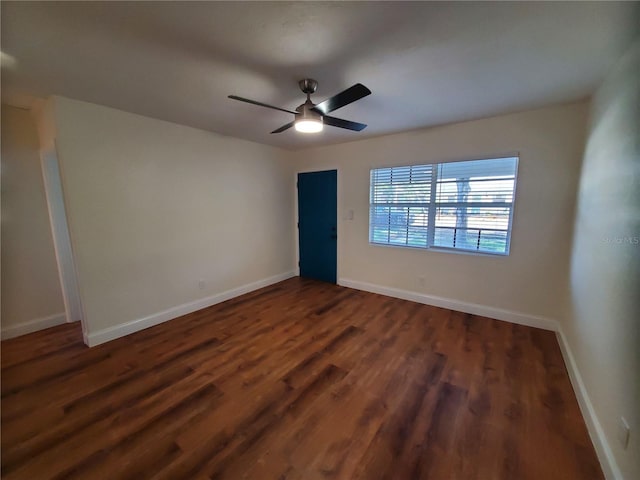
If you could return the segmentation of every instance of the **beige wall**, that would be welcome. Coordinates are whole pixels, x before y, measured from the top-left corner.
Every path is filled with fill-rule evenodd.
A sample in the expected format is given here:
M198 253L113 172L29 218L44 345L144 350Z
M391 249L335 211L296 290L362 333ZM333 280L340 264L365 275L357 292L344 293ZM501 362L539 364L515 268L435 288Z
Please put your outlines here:
M59 317L65 314L60 286L40 164L38 136L34 118L28 110L2 105L1 129L2 181L1 284L1 317L3 337L35 329L24 326L31 321L36 330L51 323L45 319L53 316Z
M241 286L293 270L290 186L290 170L282 150L87 103L56 97L54 105L58 151L65 201L85 317L85 333L92 334ZM207 282L203 289L198 286L201 279Z
M596 414L623 475L628 480L640 478L640 175L640 38L615 68L595 95L592 106L590 132L585 153L580 183L571 268L570 293L570 312L563 324L563 329ZM617 423L623 415L632 428L631 441L625 452L617 440Z
M365 140L356 142L295 152L295 171L338 168L339 210L338 273L340 278L353 280L536 316L556 319L563 300L562 289L566 283L576 188L585 136L588 104L582 102ZM519 151L520 157L510 256L506 257L452 253L370 245L368 239L369 170L375 167L485 158ZM348 210L354 211L354 220L345 220ZM421 276L425 277L424 286L418 281Z

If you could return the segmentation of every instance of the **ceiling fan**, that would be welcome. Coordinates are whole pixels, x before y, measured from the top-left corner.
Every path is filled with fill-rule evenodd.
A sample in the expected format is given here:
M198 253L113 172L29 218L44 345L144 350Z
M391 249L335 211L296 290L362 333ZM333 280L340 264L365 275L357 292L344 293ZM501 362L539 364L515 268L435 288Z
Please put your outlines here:
M355 131L362 131L368 125L360 123L329 116L327 114L371 94L370 90L362 84L358 83L318 104L314 104L309 97L317 90L318 82L312 79L304 79L299 81L299 87L307 96L306 102L297 107L295 112L253 100L229 94L228 98L289 113L295 115L294 121L290 122L271 132L273 134L282 132L294 126L297 131L311 133L322 131L323 124Z

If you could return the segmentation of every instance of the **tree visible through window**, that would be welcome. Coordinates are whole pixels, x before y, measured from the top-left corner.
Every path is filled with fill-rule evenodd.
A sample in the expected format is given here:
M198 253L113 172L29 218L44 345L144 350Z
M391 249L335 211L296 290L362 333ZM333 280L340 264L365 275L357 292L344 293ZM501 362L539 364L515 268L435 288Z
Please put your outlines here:
M421 165L381 168L371 170L370 219L370 243L425 248L436 247L508 255L518 159L517 157L503 158Z

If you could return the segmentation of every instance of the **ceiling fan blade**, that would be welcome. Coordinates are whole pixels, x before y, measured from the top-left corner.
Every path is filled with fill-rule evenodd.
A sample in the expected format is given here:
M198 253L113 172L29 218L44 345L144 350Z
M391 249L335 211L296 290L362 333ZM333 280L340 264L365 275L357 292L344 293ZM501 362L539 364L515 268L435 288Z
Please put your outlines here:
M281 111L295 115L297 112L281 108L260 102L253 100L233 95L229 95L228 98L259 106L265 107Z
M320 103L316 105L313 109L320 113L325 114L345 106L358 100L372 93L370 90L362 84L358 83L351 87Z
M271 132L271 134L280 133L290 128L294 125L294 122L289 122L291 123L286 124L275 130Z
M367 125L360 123L346 120L328 116L324 115L323 120L324 124L332 126L346 129L356 131L360 131L367 127Z

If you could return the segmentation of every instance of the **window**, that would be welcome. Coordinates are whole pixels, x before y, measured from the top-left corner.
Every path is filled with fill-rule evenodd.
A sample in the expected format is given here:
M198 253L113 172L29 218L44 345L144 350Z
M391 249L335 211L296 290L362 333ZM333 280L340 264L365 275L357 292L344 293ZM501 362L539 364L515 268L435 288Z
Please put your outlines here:
M370 243L423 248L438 248L508 255L509 249L518 157L492 159L372 169L371 174L370 209Z

